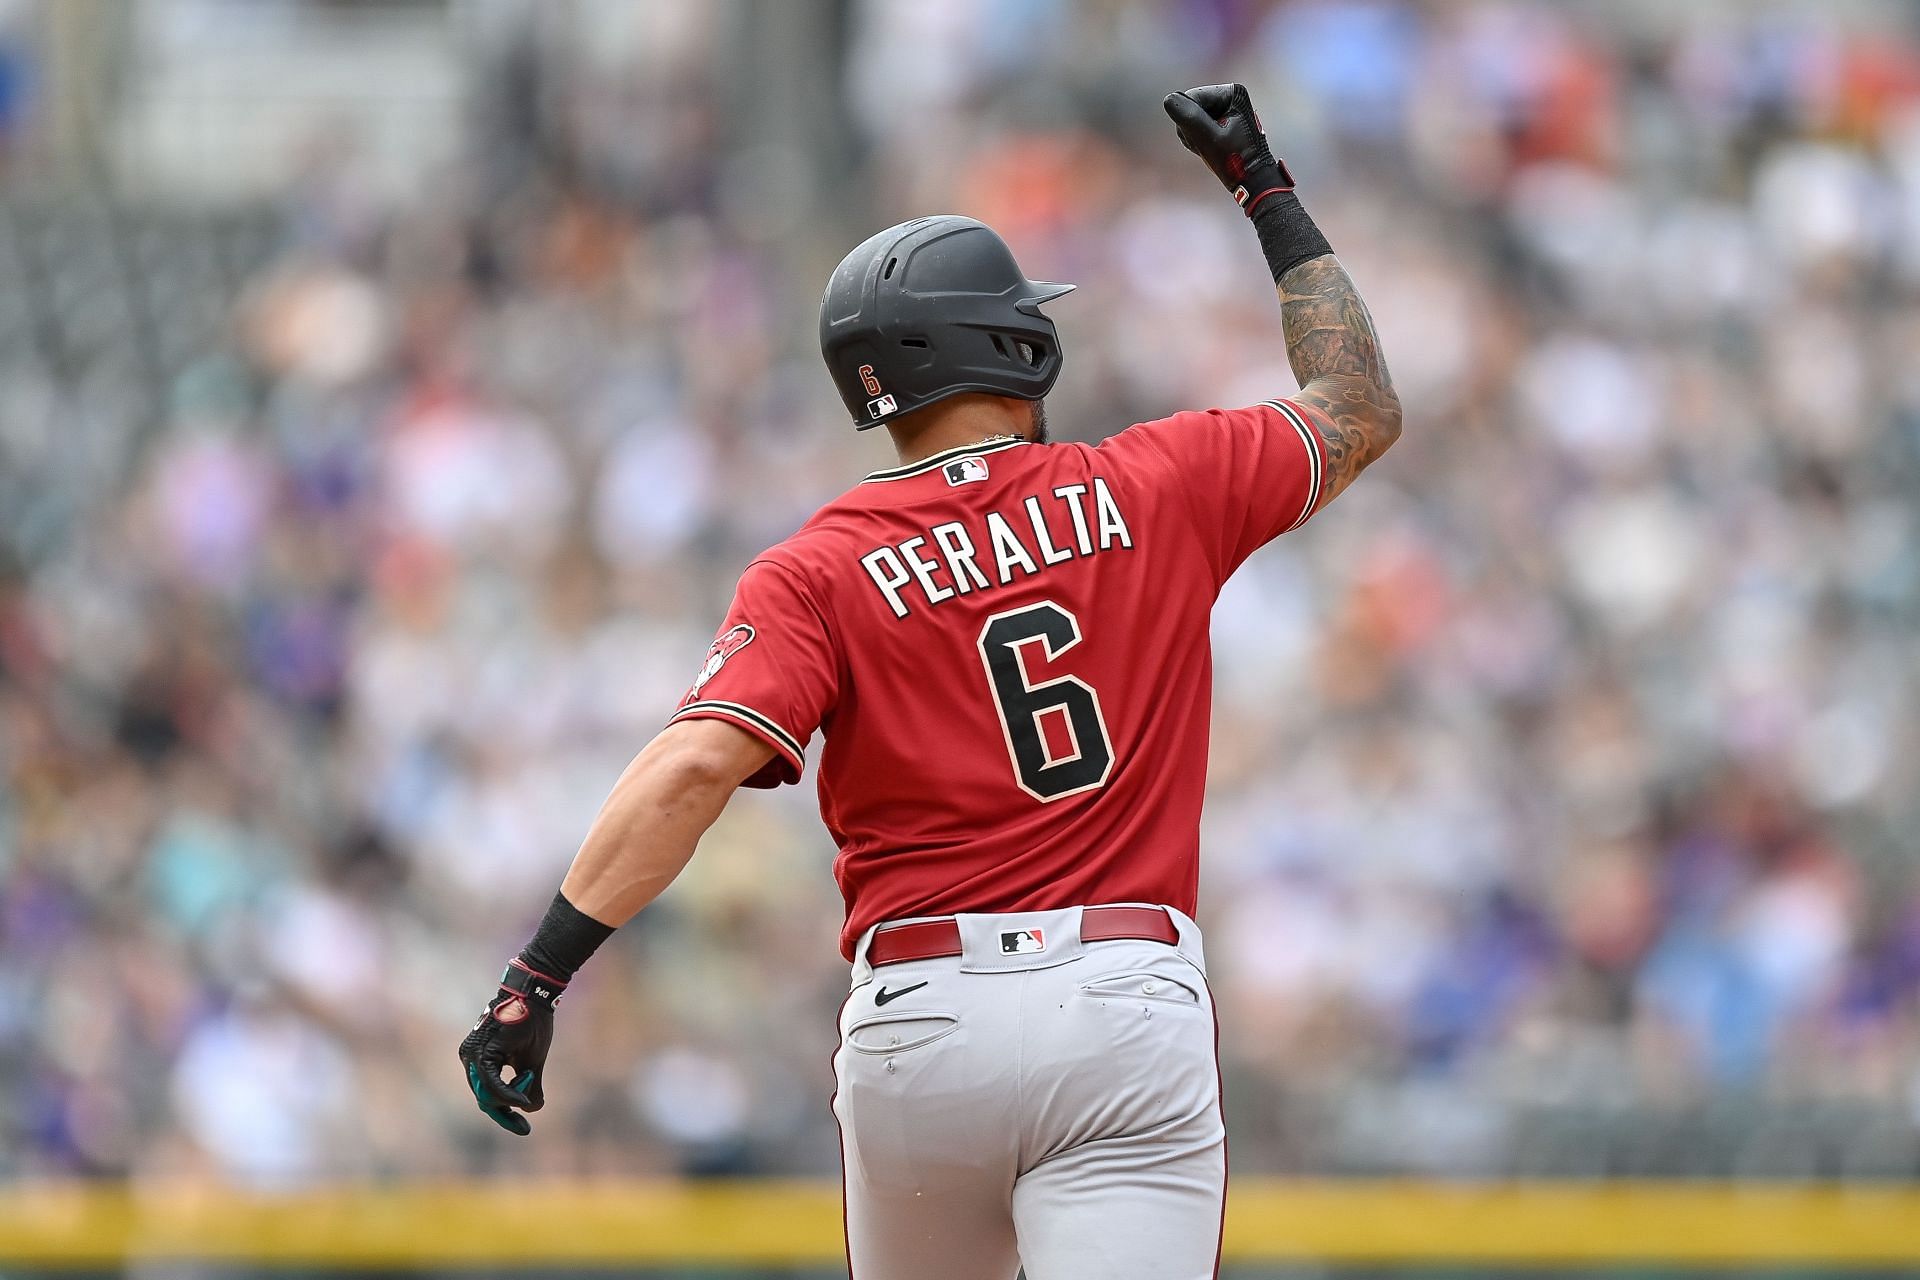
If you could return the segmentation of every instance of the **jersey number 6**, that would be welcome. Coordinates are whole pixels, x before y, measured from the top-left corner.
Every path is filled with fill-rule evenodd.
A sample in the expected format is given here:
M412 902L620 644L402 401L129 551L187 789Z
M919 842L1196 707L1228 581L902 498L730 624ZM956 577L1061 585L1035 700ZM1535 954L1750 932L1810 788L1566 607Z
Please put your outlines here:
M992 616L985 624L977 642L1020 788L1044 803L1103 786L1111 770L1113 755L1096 690L1075 676L1061 676L1035 684L1027 677L1025 646L1041 643L1047 663L1055 660L1081 642L1080 626L1072 613L1050 600ZM1053 748L1064 737L1064 751Z

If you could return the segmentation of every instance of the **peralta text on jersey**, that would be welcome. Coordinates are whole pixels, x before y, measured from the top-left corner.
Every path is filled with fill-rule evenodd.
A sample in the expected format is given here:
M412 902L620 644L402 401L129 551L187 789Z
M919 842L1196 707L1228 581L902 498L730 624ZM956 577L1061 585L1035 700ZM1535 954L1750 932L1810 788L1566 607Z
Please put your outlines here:
M1096 475L1089 484L1067 484L1019 500L1010 512L990 509L976 519L945 522L898 543L879 546L860 557L860 563L896 617L906 618L916 606L935 606L958 595L1010 585L1020 577L1038 574L1051 566L1114 549L1132 549L1134 543L1126 521L1106 482Z

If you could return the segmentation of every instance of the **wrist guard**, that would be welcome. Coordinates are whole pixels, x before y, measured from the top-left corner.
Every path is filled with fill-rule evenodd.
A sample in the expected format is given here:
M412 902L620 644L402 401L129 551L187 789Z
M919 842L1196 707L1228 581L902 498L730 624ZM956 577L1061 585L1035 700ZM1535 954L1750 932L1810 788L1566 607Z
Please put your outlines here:
M1276 285L1287 271L1304 262L1334 252L1293 191L1274 193L1274 198L1265 201L1252 222Z
M562 988L601 944L615 932L613 928L593 919L573 906L562 893L556 893L533 937L518 958L529 971L548 976Z

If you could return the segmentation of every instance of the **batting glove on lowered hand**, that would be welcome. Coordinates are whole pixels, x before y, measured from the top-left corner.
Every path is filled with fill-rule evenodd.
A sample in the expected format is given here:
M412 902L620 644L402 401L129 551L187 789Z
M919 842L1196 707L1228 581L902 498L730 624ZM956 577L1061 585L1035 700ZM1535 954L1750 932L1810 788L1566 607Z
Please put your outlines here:
M1262 200L1275 193L1292 190L1295 182L1283 162L1274 157L1244 84L1201 86L1167 95L1162 105L1177 127L1182 144L1201 159L1230 192L1249 218Z
M509 963L497 994L459 1046L459 1057L465 1066L467 1081L481 1110L503 1128L523 1137L531 1132L531 1124L520 1112L536 1112L544 1106L541 1076L552 1039L555 1007L567 984L531 969L518 957ZM511 1082L502 1077L507 1068L514 1072Z

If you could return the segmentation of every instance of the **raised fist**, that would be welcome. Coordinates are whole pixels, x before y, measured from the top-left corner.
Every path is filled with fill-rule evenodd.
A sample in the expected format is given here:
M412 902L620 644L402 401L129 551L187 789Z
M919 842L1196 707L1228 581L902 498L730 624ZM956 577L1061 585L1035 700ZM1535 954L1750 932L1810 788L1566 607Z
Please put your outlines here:
M1293 189L1294 182L1285 165L1272 154L1244 84L1198 86L1166 97L1162 105L1176 126L1183 145L1200 157L1232 194L1249 218L1258 204L1268 195Z

